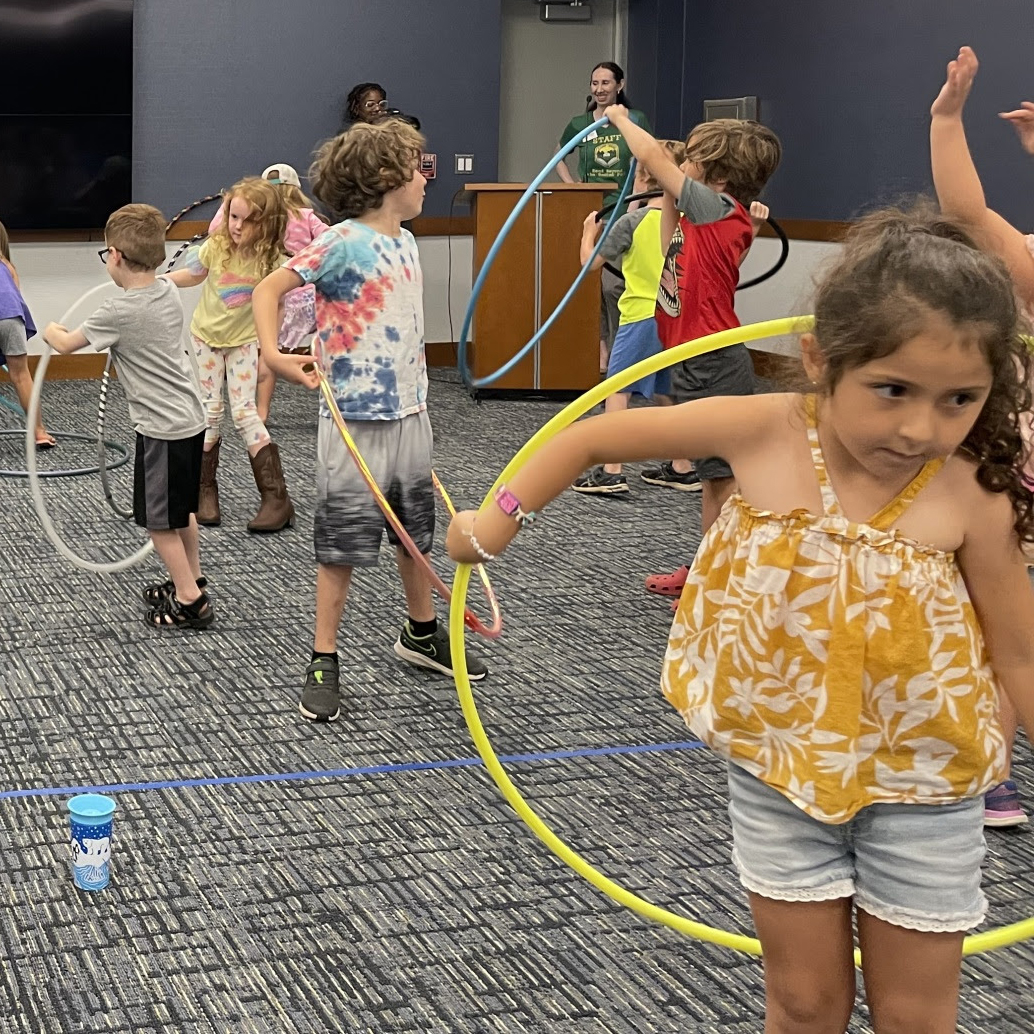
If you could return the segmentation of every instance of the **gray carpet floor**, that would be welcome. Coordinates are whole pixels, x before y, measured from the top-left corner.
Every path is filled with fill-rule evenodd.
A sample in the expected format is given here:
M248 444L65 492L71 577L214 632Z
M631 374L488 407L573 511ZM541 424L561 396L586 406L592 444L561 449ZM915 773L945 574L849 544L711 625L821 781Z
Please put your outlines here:
M296 529L257 539L244 531L258 501L243 448L228 425L220 474L225 523L203 533L202 554L219 618L212 630L193 634L145 628L138 589L159 572L155 561L110 577L83 572L63 559L43 535L23 479L0 479L4 663L0 672L0 810L5 856L0 969L0 1031L22 1034L70 1032L296 1034L331 1031L554 1032L758 1032L763 1024L762 976L757 960L683 936L617 905L550 854L511 810L476 757L451 681L403 665L390 651L404 616L401 588L387 547L380 567L357 576L340 637L345 704L338 723L313 726L298 715L297 700L313 624L312 524L315 397L289 385L277 393L272 421L300 518ZM602 500L566 493L492 570L507 626L502 640L472 644L492 669L475 693L486 728L517 787L554 831L600 871L653 903L731 931L752 932L745 898L732 872L722 764L692 739L657 689L669 618L668 603L642 591L643 574L672 568L692 553L700 533L698 497L643 485L633 473L630 495ZM439 474L459 505L477 504L509 457L560 407L555 401L492 399L475 404L449 374L438 372L431 390ZM1033 947L1020 946L965 962L960 1031L1030 1030ZM95 476L46 479L43 492L54 522L77 551L98 560L125 556L141 542L137 529L111 515ZM95 895L76 890L70 877L65 800L81 787L105 787L117 800L111 886ZM1027 829L990 835L986 874L993 926L1034 913L1034 833ZM51 430L90 433L96 422L97 384L59 381L45 389L45 413ZM91 446L64 439L39 465L54 468L89 464ZM132 444L117 384L107 411L110 438ZM0 435L0 467L23 466L19 436ZM1017 755L1018 778L1034 788L1029 747ZM128 499L130 465L111 474L116 493ZM851 1031L870 1029L861 1001Z

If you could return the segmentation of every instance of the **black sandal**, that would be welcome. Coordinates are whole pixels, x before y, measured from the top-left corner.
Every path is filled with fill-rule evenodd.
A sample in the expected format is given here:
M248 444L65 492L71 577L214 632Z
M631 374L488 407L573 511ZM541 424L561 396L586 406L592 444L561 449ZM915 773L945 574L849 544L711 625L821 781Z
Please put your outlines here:
M147 586L142 590L142 597L145 603L152 607L156 607L163 601L173 596L175 591L175 584L171 579L161 583L154 583ZM195 580L198 588L204 590L207 586L207 579L203 576Z
M203 629L208 627L213 623L215 615L209 597L203 591L198 599L189 604L182 604L173 594L165 598L146 613L145 622L149 627L168 628L182 628Z

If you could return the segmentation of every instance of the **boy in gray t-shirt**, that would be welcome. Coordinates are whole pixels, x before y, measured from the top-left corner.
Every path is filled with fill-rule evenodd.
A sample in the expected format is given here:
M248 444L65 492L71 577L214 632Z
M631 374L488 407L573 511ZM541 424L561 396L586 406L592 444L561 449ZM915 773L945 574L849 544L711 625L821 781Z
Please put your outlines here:
M142 593L149 607L145 623L158 628L184 627L205 628L215 619L200 566L198 532L195 516L198 502L205 424L195 360L183 336L183 315L176 286L154 274L165 257L165 221L162 213L150 205L130 204L119 209L108 218L105 230L106 247L98 253L112 279L124 292L122 296L108 300L74 332L51 321L42 334L48 345L65 354L93 345L98 351L110 349L127 398L129 413L137 433L134 478L134 520L147 530L170 575L167 581L147 586Z

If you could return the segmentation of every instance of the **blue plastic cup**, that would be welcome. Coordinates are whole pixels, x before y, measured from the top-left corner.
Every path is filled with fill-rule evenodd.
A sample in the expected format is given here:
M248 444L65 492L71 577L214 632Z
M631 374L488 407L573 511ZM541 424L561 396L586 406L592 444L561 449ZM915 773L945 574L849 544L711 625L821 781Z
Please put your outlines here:
M71 831L71 862L74 881L78 888L88 891L104 890L110 880L111 837L113 818L117 803L111 798L97 794L83 794L72 798L67 804L70 813Z

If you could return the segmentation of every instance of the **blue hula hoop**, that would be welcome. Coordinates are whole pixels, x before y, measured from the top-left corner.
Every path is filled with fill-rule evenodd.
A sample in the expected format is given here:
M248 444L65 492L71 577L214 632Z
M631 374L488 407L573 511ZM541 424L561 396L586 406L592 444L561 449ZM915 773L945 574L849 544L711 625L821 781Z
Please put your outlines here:
M477 302L487 276L504 242L530 199L555 166L576 148L591 133L609 122L605 117L591 124L559 150L528 187L505 222L488 252L473 286L458 340L457 364L465 384L470 388L486 387L508 373L546 334L588 274L611 228L621 212L622 204L634 180L636 161L632 160L627 176L608 219L593 251L568 290L551 314L526 344L498 370L482 378L473 378L467 363L467 349L469 333Z

